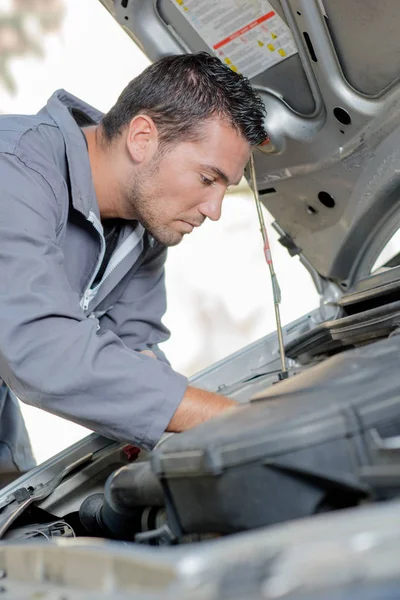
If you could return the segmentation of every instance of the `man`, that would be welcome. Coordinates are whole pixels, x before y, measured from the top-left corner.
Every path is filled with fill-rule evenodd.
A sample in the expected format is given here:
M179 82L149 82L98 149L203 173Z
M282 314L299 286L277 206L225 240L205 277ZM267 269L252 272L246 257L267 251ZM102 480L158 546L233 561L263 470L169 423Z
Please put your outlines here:
M62 90L55 93L37 116L1 116L0 126L0 376L3 380L0 427L0 469L29 468L32 462L27 437L15 397L80 424L113 439L134 443L151 450L164 431L180 432L208 420L235 405L231 399L188 386L187 379L173 370L157 345L170 335L160 321L166 309L164 270L167 247L175 245L207 219L219 220L222 200L228 186L239 183L252 146L265 140L263 104L246 80L206 53L163 58L149 67L125 88L114 107L105 115Z

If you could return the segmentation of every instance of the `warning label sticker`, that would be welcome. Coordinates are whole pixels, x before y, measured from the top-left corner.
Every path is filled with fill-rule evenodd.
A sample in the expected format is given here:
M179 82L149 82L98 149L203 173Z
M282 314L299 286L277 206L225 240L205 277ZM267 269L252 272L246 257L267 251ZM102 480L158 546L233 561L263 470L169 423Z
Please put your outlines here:
M297 53L297 49L289 28L267 0L170 0L178 7L180 11L195 30L220 59L228 65L233 71L241 73L250 78L255 76L274 65Z

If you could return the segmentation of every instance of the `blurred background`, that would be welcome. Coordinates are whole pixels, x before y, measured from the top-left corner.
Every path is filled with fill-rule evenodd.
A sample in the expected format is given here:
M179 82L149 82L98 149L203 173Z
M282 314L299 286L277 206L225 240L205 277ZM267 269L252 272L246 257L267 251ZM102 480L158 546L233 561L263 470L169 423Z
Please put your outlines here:
M254 200L245 181L224 199L222 219L217 223L207 222L176 247L170 250L167 265L167 290L168 308L164 321L172 332L171 339L162 346L174 368L189 376L261 337L275 329L273 302L267 267L265 263ZM0 0L0 113L36 113L56 89L63 88L103 111L110 109L125 85L149 64L148 60L97 0ZM318 305L318 297L308 272L277 241L277 234L270 228L272 251L282 293L282 324L290 322ZM37 461L41 462L87 434L88 430L37 409L22 405ZM266 224L271 223L271 216L265 211Z

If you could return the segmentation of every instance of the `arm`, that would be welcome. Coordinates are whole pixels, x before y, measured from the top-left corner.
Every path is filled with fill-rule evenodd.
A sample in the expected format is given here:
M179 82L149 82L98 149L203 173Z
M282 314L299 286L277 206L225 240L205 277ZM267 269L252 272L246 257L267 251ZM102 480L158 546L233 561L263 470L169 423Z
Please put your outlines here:
M0 154L0 376L21 400L82 425L110 438L135 443L149 450L155 445L177 411L187 388L187 379L175 372L165 362L153 360L131 349L112 330L98 330L98 320L86 317L79 305L79 296L70 286L64 267L64 256L57 242L62 212L68 205L68 199L61 185L56 195L43 176L15 156ZM195 410L201 412L204 401Z
M165 248L158 243L133 278L116 304L100 320L101 327L112 329L130 348L151 357L166 361L164 354L158 349L158 344L169 338L169 332L161 322L166 309L166 298L164 268L167 253ZM192 387L188 387L181 402L169 423L166 431L175 432L184 431L209 419L238 404L234 401L223 396Z
M181 401L187 387L187 379L174 371L165 362L152 360L130 349L111 331L98 330L98 320L86 317L79 305L79 296L70 286L64 266L64 255L56 239L63 213L68 207L67 191L60 185L55 194L43 176L13 155L0 152L0 376L21 400L87 427L109 438L135 443L145 448L152 448L162 435Z
M176 433L185 431L210 419L238 405L236 402L226 397L200 389L188 386L183 398L175 413L169 423L167 431Z

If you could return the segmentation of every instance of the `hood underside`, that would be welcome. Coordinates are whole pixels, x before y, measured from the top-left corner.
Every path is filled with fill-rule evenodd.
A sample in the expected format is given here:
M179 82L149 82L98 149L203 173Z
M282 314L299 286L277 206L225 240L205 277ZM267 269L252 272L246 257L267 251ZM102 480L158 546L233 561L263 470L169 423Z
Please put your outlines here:
M399 227L400 148L399 87L397 80L400 70L400 13L397 0L299 0L175 0L100 0L152 61L168 54L205 50L214 53L233 68L248 76L262 97L267 110L266 125L270 141L255 153L258 189L263 203L275 219L284 244L292 254L300 254L324 277L339 282L345 290L359 279L369 274L381 250Z

